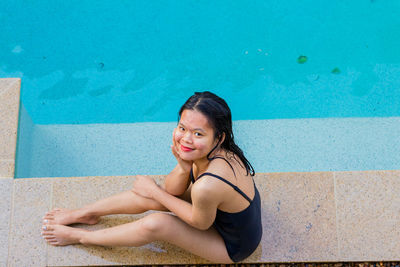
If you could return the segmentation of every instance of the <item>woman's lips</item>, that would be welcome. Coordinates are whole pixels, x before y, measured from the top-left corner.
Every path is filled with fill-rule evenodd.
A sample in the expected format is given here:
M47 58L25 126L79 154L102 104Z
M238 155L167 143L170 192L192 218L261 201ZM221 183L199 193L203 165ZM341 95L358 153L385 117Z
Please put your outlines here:
M190 148L185 146L181 145L181 150L185 152L189 152L193 150L193 149Z

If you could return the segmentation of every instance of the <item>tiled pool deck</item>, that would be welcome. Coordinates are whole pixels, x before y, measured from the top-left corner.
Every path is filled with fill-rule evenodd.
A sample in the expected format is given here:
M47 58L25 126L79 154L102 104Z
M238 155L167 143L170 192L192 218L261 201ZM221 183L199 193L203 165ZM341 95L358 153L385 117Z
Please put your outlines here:
M314 172L286 173L257 173L255 180L262 196L263 221L264 233L261 245L246 262L253 263L292 262L400 261L400 170L380 171ZM78 207L109 195L126 190L131 187L134 176L102 177L31 178L23 179L14 179L15 160L20 84L20 79L0 79L0 187L1 193L0 212L0 266L57 266L102 265L183 264L209 263L204 260L165 243L159 242L139 248L126 248L85 246L50 247L40 237L41 218L45 212L54 207ZM96 229L125 223L144 215L115 215L104 217L98 225L86 228ZM159 182L164 176L154 176Z

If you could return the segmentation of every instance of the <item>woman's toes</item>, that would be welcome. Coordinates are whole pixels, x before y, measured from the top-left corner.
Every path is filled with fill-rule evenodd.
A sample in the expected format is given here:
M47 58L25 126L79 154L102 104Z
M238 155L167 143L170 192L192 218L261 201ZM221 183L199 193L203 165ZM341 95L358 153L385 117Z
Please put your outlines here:
M58 243L57 239L55 238L45 238L45 241L50 244L54 245Z
M43 217L43 224L54 224L55 218L55 216L53 215L47 215Z
M59 211L61 211L61 209L60 208L56 208L52 210L47 212L46 215L47 216L54 216L55 213Z
M42 225L42 230L46 232L47 231L53 231L53 227L50 225L44 225L43 227Z
M51 214L46 214L43 218L42 216L43 221L45 219L53 219L54 217L55 216Z

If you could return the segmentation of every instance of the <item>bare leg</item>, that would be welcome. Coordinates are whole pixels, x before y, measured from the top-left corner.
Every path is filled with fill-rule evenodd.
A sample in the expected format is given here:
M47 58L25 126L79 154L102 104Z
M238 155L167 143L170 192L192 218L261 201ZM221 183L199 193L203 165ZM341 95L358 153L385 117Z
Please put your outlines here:
M41 233L49 244L59 246L79 243L106 246L141 246L157 240L165 241L178 246L190 252L213 262L224 263L233 263L228 255L223 239L213 227L207 230L200 230L192 227L173 215L162 213L154 213L134 222L96 231L89 231L61 225L50 225Z
M55 209L49 212L43 217L44 221L44 224L56 225L67 225L75 223L96 224L99 220L100 216L112 214L136 214L151 210L162 210L166 211L166 208L156 201L154 200L145 198L131 191L127 191L98 201L76 210L62 209Z

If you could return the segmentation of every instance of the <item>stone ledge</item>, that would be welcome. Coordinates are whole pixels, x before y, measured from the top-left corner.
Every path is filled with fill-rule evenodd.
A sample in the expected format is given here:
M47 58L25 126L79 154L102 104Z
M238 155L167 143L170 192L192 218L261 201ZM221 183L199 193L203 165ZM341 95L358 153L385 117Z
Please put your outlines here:
M15 161L17 137L20 91L21 79L17 78L8 78L4 79L0 79L0 191L1 189L0 214L0 266L6 266L9 259L9 246L12 211L13 195L13 181L15 170Z
M19 107L20 89L21 80L18 78L9 78L5 79L0 79L0 150L0 176L14 178L14 165L16 149L17 136Z
M399 182L400 170L390 171L337 172L268 173L257 173L255 179L261 195L262 201L264 235L260 247L244 262L249 263L304 262L382 261L400 261L400 229L397 229L400 224ZM118 176L113 177L77 177L14 179L14 207L10 243L9 266L35 265L40 266L118 265L167 264L207 264L207 261L166 243L158 242L139 248L128 248L85 246L52 247L45 244L40 235L41 218L46 210L55 207L65 207L74 208L121 191L127 190L131 187L134 176ZM144 215L114 215L103 217L97 226L78 226L90 229L97 229L129 222ZM153 176L159 183L164 176Z
M395 171L346 172L335 172L336 190L338 237L341 261L369 261L373 260L396 261L400 261L400 170Z
M0 178L0 237L0 266L7 266L8 255L9 251L9 233L11 224L10 220L11 218L12 206L13 200L12 202L13 188L13 178Z

